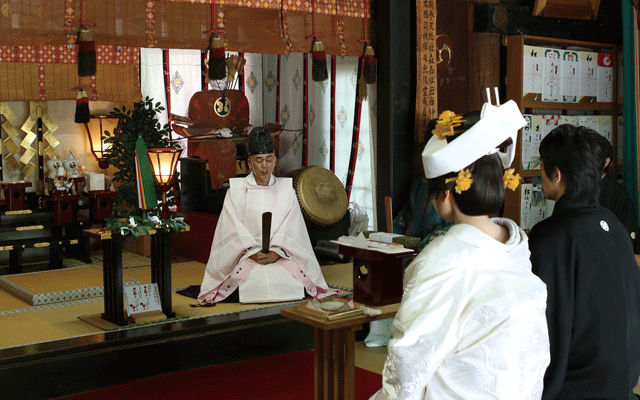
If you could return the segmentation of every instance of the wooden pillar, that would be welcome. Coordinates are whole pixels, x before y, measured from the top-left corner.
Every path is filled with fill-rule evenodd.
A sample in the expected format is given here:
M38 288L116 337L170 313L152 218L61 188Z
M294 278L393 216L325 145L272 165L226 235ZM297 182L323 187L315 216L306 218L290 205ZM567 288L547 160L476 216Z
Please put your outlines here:
M377 60L377 114L376 163L377 174L376 187L376 214L379 228L384 229L385 213L385 196L391 196L393 205L401 206L407 202L410 186L410 165L408 161L413 148L415 112L415 43L416 21L415 16L416 0L381 0L376 2L376 35L374 42Z
M467 28L468 36L468 52L469 56L468 63L469 111L476 110L480 110L483 104L487 101L485 93L485 88L491 88L495 87L504 88L504 82L500 83L500 34L496 33L478 33L474 32L474 3L468 3L468 24ZM501 90L501 97L504 98L505 92Z

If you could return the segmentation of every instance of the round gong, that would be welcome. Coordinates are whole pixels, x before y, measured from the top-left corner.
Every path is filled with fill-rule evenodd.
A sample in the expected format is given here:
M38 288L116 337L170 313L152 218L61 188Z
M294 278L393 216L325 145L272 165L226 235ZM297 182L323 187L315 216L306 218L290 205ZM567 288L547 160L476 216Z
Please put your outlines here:
M294 171L290 174L293 178L293 183L303 215L308 222L321 228L330 228L342 219L348 208L348 201L346 191L343 185L333 172L322 167L317 166L313 166Z

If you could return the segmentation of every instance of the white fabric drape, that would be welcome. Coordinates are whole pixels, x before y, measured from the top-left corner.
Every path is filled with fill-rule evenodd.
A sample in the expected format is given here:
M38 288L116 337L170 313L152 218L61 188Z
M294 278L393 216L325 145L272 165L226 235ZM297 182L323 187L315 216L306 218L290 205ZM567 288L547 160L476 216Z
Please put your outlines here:
M291 53L280 57L280 124L283 125L285 130L280 134L279 173L284 174L302 168L303 140L302 132L303 126L303 81L304 77L303 72L303 53ZM250 104L251 110L259 105Z
M321 82L315 82L310 77L308 85L308 118L309 122L308 131L308 166L313 166L315 165L330 169L330 139L331 95L331 75L329 72L329 78ZM308 76L311 77L312 73L312 64L311 57L307 55L309 59L308 66ZM328 71L330 72L331 64L331 57L327 56Z
M309 54L291 53L283 56L267 54L243 54L247 61L244 68L244 91L250 105L250 123L255 126L275 121L278 114L284 129L279 138L279 155L278 174L283 175L303 167L303 137L302 132L304 120L303 57ZM368 85L368 97L363 102L356 164L350 201L366 212L369 218L369 229L376 229L375 196L375 163L376 85ZM346 185L354 122L358 57L338 56L336 60L336 111L335 175ZM309 125L308 165L318 165L330 170L330 153L331 77L323 82L314 82L309 71L308 98ZM170 50L169 55L169 68L171 80L171 113L187 116L188 101L193 94L201 89L201 55L199 50ZM166 106L162 50L142 48L141 53L141 77L142 95L150 97ZM278 79L280 86L280 106L277 110L277 97ZM166 123L167 113L159 118L162 125ZM280 74L278 77L278 57L280 57ZM329 55L326 60L329 69L331 64ZM309 58L308 69L313 64Z
M165 111L157 117L162 127L167 123L168 119L166 96L164 81L163 58L163 50L151 48L140 48L140 57L141 92L143 98L150 97L155 103L160 102Z
M362 107L358 151L358 157L356 165L351 193L350 201L360 206L369 217L369 228L376 230L376 198L375 164L376 122L376 85L368 85L368 95L367 99L363 100Z
M169 67L171 113L187 117L189 102L194 93L202 90L202 86L201 79L202 75L201 56L201 50L171 49L169 52Z
M277 105L278 68L278 55L270 54L262 54L262 66L255 66L262 69L262 105L258 102L254 103L250 100L251 114L262 114L262 116L264 123L276 123L278 114ZM247 70L247 66L245 66L245 74Z
M188 116L188 110L189 102L194 93L202 90L201 75L202 77L201 54L201 50L171 49L169 52L169 72L170 112L175 115ZM187 140L182 140L181 145L184 150L182 157L187 157ZM178 135L173 135L174 139Z
M250 105L263 103L263 93L264 89L263 80L263 54L245 54L244 57L246 60L244 82L244 93L248 100ZM250 124L254 126L262 126L265 122L264 116L262 112L251 112L254 107L250 107ZM256 111L260 111L261 107Z

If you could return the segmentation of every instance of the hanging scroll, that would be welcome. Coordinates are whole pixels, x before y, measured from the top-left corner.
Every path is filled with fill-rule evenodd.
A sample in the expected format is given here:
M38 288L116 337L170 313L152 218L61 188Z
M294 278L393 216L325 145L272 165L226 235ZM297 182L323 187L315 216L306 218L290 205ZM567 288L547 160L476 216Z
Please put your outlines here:
M424 129L430 120L437 117L437 75L436 70L437 66L436 47L436 0L417 0L417 77L416 100L415 141L416 144L422 143L424 139Z

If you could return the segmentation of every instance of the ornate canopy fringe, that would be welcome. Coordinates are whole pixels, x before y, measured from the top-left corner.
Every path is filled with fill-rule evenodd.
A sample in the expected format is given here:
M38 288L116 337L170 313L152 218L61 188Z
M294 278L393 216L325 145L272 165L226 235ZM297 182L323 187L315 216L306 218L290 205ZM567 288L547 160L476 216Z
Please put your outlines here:
M202 33L211 27L211 0L160 0L150 1L128 0L102 0L85 3L85 19L98 22L92 31L96 44L136 47L147 47L189 49L204 49L209 47L209 35ZM218 24L223 23L226 31L225 39L227 50L252 53L284 54L290 52L310 52L310 44L306 37L312 34L311 13L311 2L294 0L216 0ZM71 22L77 20L80 12L80 0L65 0L64 4L37 0L23 0L20 7L12 8L9 2L6 12L9 18L0 18L0 46L30 46L75 44L77 29ZM371 11L365 12L365 7L369 9L371 0L316 0L316 22L318 29L326 37L323 41L327 54L357 56L362 55L362 45L358 41L362 36L364 20L370 21ZM283 25L287 26L287 38L283 37Z

